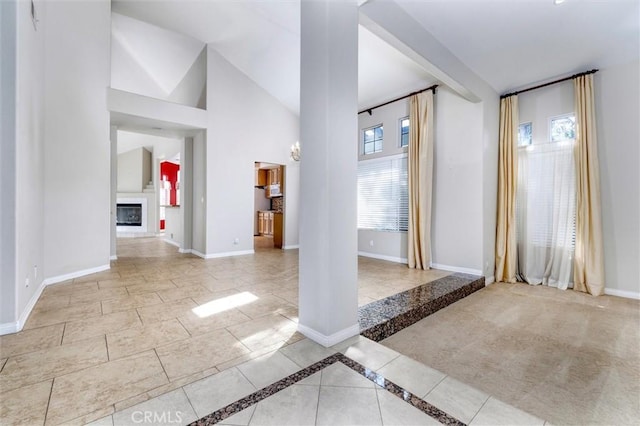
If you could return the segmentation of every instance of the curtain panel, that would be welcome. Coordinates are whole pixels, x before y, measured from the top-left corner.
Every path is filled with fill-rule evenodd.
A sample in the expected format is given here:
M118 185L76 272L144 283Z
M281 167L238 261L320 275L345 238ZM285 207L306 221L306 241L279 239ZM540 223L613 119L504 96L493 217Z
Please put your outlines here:
M434 134L433 125L433 92L429 90L410 97L410 119L408 165L408 180L409 204L408 227L408 267L418 269L429 269L431 260L431 226Z
M499 146L498 195L495 257L496 261L495 282L516 282L517 262L516 215L516 193L518 170L517 149L518 127L518 99L517 94L501 99L500 112Z
M594 96L593 73L574 78L576 121L576 143L575 150L576 176L576 233L574 267L574 289L594 295L600 295L604 293L604 263L599 166L597 144Z

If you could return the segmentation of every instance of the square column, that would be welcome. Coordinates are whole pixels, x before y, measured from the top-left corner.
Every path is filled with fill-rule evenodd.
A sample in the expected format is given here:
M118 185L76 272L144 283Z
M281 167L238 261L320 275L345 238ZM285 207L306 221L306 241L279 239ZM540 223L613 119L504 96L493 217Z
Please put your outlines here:
M311 339L325 346L330 346L359 333L357 307L357 177L358 129L357 125L358 57L358 8L356 0L303 0L301 4L301 78L300 137L302 148L300 171L300 207L299 318L299 331Z

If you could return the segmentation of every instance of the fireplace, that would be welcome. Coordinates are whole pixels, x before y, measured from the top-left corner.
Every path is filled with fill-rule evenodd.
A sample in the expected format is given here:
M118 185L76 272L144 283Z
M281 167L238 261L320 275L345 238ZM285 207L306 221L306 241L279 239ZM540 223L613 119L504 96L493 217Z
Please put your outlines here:
M124 203L122 204L117 204L117 226L133 226L138 227L142 226L142 203Z
M122 236L126 236L126 234L134 234L147 233L148 212L147 207L147 198L124 198L118 197L116 203L116 231Z

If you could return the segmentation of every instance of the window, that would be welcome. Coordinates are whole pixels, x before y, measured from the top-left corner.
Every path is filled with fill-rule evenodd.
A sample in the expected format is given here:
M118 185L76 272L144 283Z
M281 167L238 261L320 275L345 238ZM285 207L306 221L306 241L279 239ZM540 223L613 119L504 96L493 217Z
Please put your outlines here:
M518 140L518 146L527 146L532 144L532 122L524 123L519 125Z
M383 125L380 125L364 130L364 135L363 154L370 154L377 153L382 151L383 143Z
M557 142L575 139L575 114L567 114L562 116L554 117L550 118L550 142Z
M408 117L406 117L400 120L400 147L407 147L409 144L409 131L410 121Z
M387 231L408 231L408 188L407 159L406 155L370 160L360 161L358 165L358 176L357 180L358 196L358 229L365 229Z

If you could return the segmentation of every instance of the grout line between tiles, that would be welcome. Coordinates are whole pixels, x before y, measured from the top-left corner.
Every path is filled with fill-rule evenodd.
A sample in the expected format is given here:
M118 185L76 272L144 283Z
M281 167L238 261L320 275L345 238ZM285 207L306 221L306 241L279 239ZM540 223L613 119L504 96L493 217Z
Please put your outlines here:
M491 397L489 394L489 397L485 400L481 406L470 420L469 423L470 425L482 409L487 403Z
M51 381L51 386L47 403L46 411L45 412L45 416L43 424L44 425L46 424L46 420L47 418L51 400L52 397L53 389L55 378L52 378Z
M379 393L378 395L379 390L378 388L374 388L374 391L376 396L376 400L380 417L381 424L384 426L384 420L382 414L381 406L379 398ZM386 392L386 389L385 390Z

